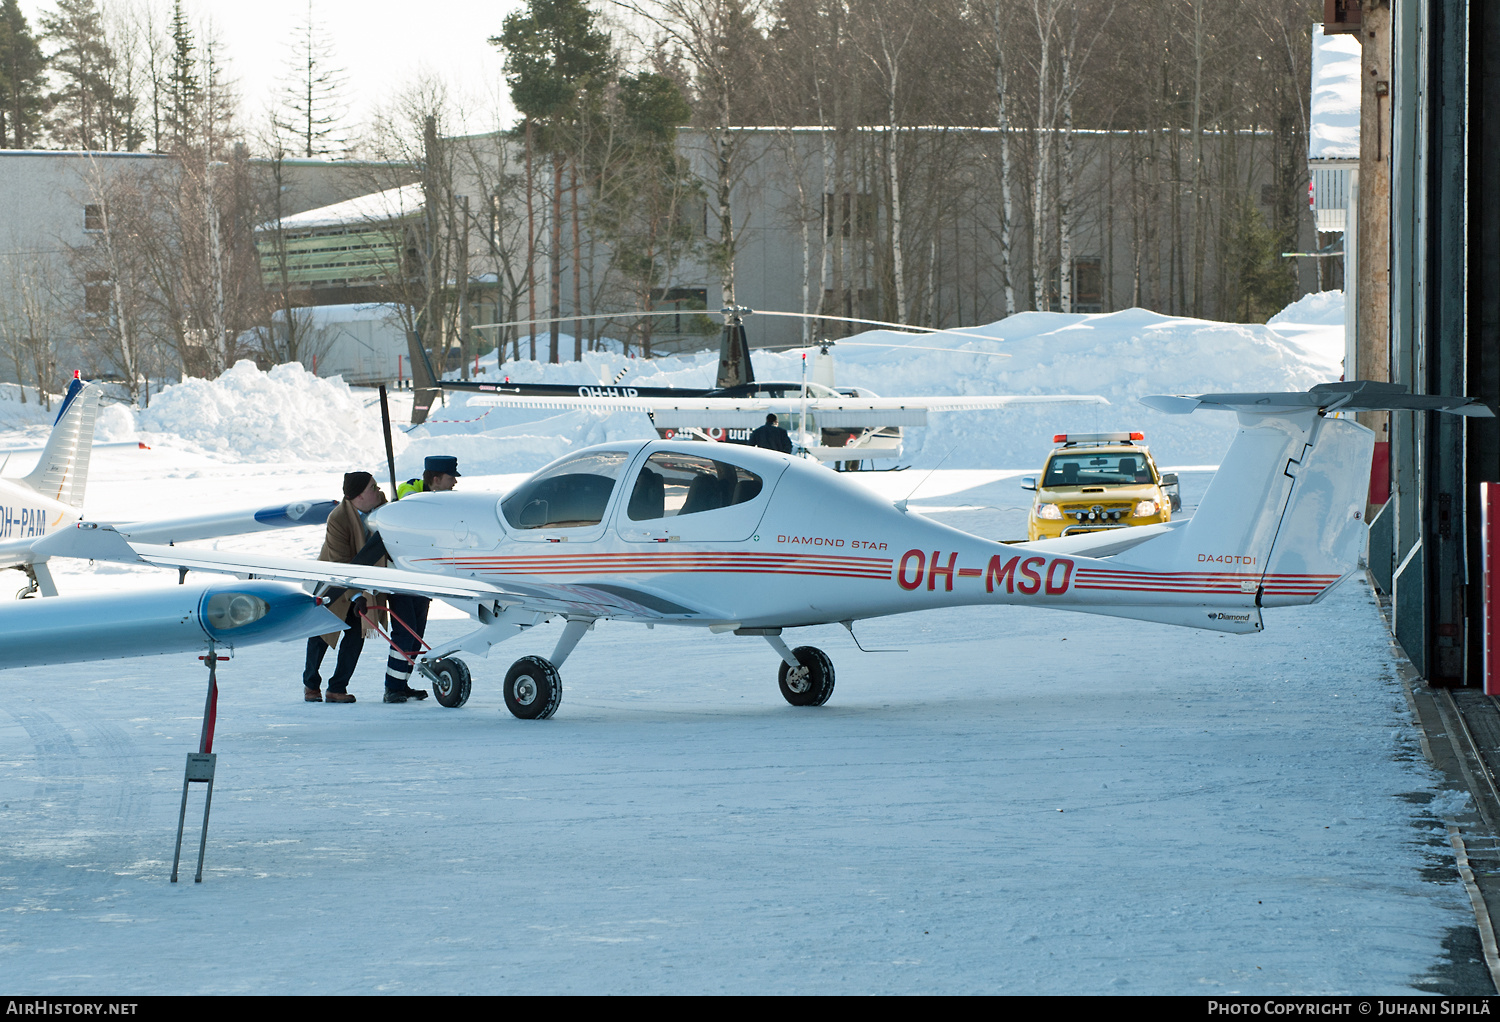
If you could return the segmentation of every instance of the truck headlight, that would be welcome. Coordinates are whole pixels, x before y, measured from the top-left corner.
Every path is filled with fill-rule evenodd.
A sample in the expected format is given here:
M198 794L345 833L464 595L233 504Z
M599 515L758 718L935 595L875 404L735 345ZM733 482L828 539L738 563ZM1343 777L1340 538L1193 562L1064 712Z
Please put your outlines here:
M1146 500L1136 504L1133 512L1134 516L1139 517L1151 516L1157 513L1158 503L1154 500Z
M1059 520L1064 517L1058 505L1051 503L1037 505L1036 516L1041 519Z

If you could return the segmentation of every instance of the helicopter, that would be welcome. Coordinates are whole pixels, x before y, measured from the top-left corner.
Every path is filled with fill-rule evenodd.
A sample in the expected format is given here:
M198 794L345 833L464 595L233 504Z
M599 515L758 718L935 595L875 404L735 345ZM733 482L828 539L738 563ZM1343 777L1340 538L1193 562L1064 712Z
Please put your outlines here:
M1097 395L983 395L882 397L862 388L836 388L831 350L835 345L958 352L978 357L1010 358L1006 352L876 342L819 340L810 356L803 354L801 380L756 380L744 320L757 311L741 305L723 308L724 322L715 388L674 388L619 385L620 378L597 385L538 384L476 381L431 381L435 388L476 393L469 404L540 411L578 410L646 412L659 438L749 444L751 431L774 414L788 427L796 453L843 468L856 468L865 460L901 458L904 428L926 426L929 412L988 410L1035 403L1108 404ZM916 327L876 320L763 310L757 314L898 328L922 337L942 334L991 341L987 335L961 329ZM476 329L618 318L622 315L671 316L675 311L650 311L488 324ZM429 384L416 383L419 392Z

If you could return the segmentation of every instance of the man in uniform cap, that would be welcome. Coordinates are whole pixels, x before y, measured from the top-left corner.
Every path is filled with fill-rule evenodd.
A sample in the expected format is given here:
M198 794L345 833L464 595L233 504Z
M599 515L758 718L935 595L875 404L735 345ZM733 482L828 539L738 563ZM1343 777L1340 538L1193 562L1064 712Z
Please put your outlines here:
M458 471L456 456L435 455L426 457L424 461L424 470L420 479L414 477L399 485L397 489L397 500L418 492L445 492L453 489L457 480L461 475Z
M427 598L408 594L391 594L389 603L392 619L390 632L393 642L400 651L392 650L387 663L385 702L397 703L427 698L426 689L411 689L409 682L413 667L407 656L414 657L421 649L431 600ZM411 479L397 487L398 500L416 493L434 493L452 491L460 475L456 456L434 455L425 458L422 477Z

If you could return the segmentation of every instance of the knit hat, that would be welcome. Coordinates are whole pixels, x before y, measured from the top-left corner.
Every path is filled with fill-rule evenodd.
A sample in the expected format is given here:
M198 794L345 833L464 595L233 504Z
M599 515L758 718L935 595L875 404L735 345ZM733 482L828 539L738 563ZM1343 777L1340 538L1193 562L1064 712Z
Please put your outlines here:
M374 480L371 473L363 471L345 473L343 479L343 494L346 499L352 500L362 494Z

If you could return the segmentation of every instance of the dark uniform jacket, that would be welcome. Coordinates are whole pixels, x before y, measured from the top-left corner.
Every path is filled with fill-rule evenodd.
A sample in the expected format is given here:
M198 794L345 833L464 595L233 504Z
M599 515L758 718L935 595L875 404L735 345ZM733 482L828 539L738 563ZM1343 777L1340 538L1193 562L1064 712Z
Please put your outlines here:
M757 447L773 450L788 454L792 453L792 445L787 431L779 426L767 423L754 430L750 436L750 443Z
M368 538L358 512L350 500L344 499L327 518L325 541L317 560L343 563L354 563L356 556L365 544ZM360 594L349 589L329 606L329 610L340 619L344 620L355 597ZM384 603L383 594L365 593L367 606L376 612L378 618L383 619ZM334 632L321 636L330 646L336 646L341 632ZM383 557L375 566L385 566L388 562Z

